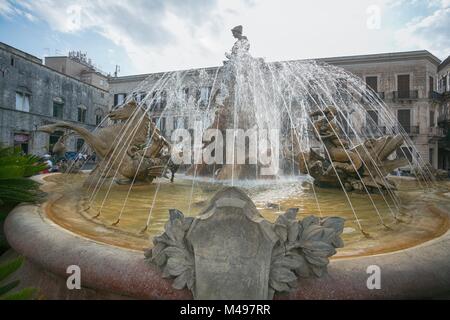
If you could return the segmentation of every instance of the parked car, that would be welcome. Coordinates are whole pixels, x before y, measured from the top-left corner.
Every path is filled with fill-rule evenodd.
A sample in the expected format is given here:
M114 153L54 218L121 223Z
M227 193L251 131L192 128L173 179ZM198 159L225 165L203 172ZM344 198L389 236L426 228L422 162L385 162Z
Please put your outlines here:
M71 152L66 152L65 155L65 159L69 161L70 160L74 161L77 160L78 156L78 153L73 151L69 151Z

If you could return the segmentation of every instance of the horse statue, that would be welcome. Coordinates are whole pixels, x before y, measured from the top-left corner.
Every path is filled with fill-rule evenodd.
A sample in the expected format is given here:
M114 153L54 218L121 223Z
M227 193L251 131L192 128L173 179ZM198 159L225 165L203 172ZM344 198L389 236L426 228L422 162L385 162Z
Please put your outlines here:
M92 132L74 124L62 121L39 127L38 131L51 133L59 129L65 129L73 131L83 138L101 160L91 173L91 179L101 179L113 176L122 180L152 182L154 178L164 176L168 170L172 170L172 182L174 172L170 157L171 145L162 135L146 111L133 100L109 112L108 117L116 123Z
M351 148L338 126L334 123L336 114L336 109L331 107L320 112L323 117L313 122L315 138L324 146L324 156L312 149L308 152L302 152L294 151L300 173L312 175L315 184L321 187L344 188L348 191L353 191L378 193L396 189L396 185L385 177L397 168L408 165L407 159L395 159L391 160L387 158L404 143L404 138L400 135L388 135L378 138L368 138L363 143ZM310 114L310 117L318 115L317 112ZM294 145L294 150L299 148Z

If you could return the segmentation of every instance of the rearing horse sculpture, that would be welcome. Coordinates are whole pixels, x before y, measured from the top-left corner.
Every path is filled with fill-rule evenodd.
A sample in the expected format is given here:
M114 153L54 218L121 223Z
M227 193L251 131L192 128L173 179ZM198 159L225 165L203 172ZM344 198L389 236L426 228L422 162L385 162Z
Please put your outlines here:
M343 187L348 191L372 192L377 193L396 189L395 184L385 177L395 169L407 165L408 161L402 158L391 160L387 158L404 143L404 138L400 135L387 135L377 138L368 138L362 143L350 149L348 141L344 137L339 127L333 122L337 112L334 107L329 107L324 110L310 114L310 116L322 115L322 118L314 121L314 129L315 137L322 143L326 151L323 156L311 149L307 152L301 152L296 139L294 139L294 151L300 173L312 175L315 185L323 187L331 187L338 188Z
M102 160L93 171L92 174L100 178L113 175L116 176L116 172L128 179L146 181L150 182L156 177L163 176L168 166L170 159L171 144L160 134L159 130L155 125L145 110L137 105L135 101L131 101L122 106L110 112L107 116L112 120L121 122L99 129L92 133L85 128L63 121L53 124L40 127L37 131L51 133L58 129L67 129L75 132L82 137L85 141L96 153Z

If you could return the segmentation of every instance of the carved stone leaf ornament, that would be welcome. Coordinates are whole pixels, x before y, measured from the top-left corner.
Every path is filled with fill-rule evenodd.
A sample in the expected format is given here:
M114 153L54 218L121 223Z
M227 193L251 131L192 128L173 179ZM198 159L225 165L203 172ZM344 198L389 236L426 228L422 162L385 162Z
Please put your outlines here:
M194 292L194 256L192 250L187 241L185 236L191 225L194 219L192 218L185 218L182 212L172 209L169 212L170 217L165 226L165 233L154 238L153 242L155 247L145 252L146 261L157 265L163 272L163 278L174 278L173 287L180 290L186 287L190 290Z
M208 208L229 208L231 216L234 209L228 206L232 203L238 203L244 209L249 203L257 216L253 216L256 221L262 221L267 234L273 234L270 246L265 246L265 251L268 256L268 275L266 285L267 299L272 299L276 292L288 292L297 286L299 278L322 277L326 272L330 257L336 253L336 248L343 247L344 243L340 237L343 231L344 219L337 217L320 218L313 216L309 216L299 221L297 219L298 209L289 209L272 224L259 215L253 203L241 190L232 187L218 192L211 200ZM196 260L192 244L188 239L188 231L195 229L195 225L217 213L214 209L207 214L196 218L186 218L181 211L173 209L169 211L170 218L165 227L165 232L153 239L154 247L145 252L146 262L155 264L162 270L164 278L174 278L173 287L177 289L182 289L186 287L196 296ZM236 265L234 259L238 256L232 254L220 257L224 267ZM242 224L247 218L239 220L228 227L238 230L244 230ZM224 243L223 248L229 239L215 239L215 243ZM231 271L231 276L237 278L240 270ZM214 275L218 277L224 276L231 281L229 270L227 275L223 274ZM263 275L254 274L251 275L259 279ZM244 279L235 279L233 281L244 281ZM214 233L214 237L218 237L219 233ZM252 239L251 235L247 234L248 239ZM252 256L257 257L256 251ZM247 223L254 223L249 219ZM218 293L219 297L224 296ZM200 280L199 274L197 280Z
M274 225L274 229L279 239L273 250L269 284L270 288L270 295L272 298L275 292L286 292L290 291L297 286L297 278L322 277L326 272L330 257L336 253L336 248L343 247L344 243L340 237L343 231L344 223L344 219L337 217L333 217L321 219L317 217L311 216L307 217L300 221L296 220L298 209L290 209L284 214L279 216Z

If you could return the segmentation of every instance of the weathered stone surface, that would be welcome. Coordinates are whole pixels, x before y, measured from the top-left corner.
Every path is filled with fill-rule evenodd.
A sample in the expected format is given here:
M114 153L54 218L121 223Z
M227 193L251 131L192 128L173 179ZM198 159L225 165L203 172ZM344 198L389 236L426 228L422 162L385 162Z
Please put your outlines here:
M267 299L270 266L272 249L277 239L274 232L269 228L247 196L237 189L229 188L219 193L211 203L209 209L196 219L187 236L192 245L195 256L196 286L195 299Z
M21 285L39 287L46 299L85 299L108 298L103 292L114 294L116 298L132 297L142 299L191 299L192 296L188 290L181 291L172 289L169 281L161 278L161 272L143 262L142 252L101 244L70 233L45 218L45 212L38 206L29 205L16 208L9 216L5 224L5 232L9 242L16 252L26 257L30 262L25 265ZM448 294L450 283L450 231L442 236L418 246L392 253L344 259L332 260L328 268L330 275L317 279L301 279L299 287L288 294L276 296L275 299L392 299L407 298L412 299L438 297ZM65 268L72 264L78 264L83 271L82 287L92 289L88 295L83 295L84 289L80 292L69 292L65 285L67 275ZM368 290L366 284L368 276L366 268L371 265L378 265L382 271L382 286L380 290Z
M77 299L84 298L81 293L87 291L83 290L79 295L70 291L65 284L68 275L66 271L68 266L77 265L81 270L81 287L91 289L89 299L96 295L100 298L109 293L119 296L146 299L191 299L192 296L188 290L174 290L169 281L161 277L161 273L156 267L148 266L143 260L141 251L130 250L99 243L72 233L64 229L47 219L39 206L33 205L24 205L18 207L8 215L5 225L5 233L8 241L14 250L31 262L24 267L36 270L33 274L26 272L29 276L24 278L22 285L41 288L43 296L52 299ZM54 285L48 281L48 274L52 275Z
M154 248L146 251L145 255L148 262L156 264L163 272L163 277L174 278L173 287L177 289L189 288L196 299L248 299L271 299L276 292L290 292L296 288L297 278L320 277L326 274L329 258L336 253L335 248L344 246L340 236L343 230L344 220L338 217L321 219L311 216L297 222L297 209L290 209L276 220L275 224L270 223L261 216L250 198L240 188L228 187L216 193L205 210L196 218L185 218L182 212L174 209L170 210L170 218L165 227L165 232L154 239Z
M5 145L14 145L14 133L20 133L29 135L28 151L33 154L42 155L49 152L49 135L42 132L36 132L36 127L58 121L53 115L53 101L58 100L64 102L62 120L79 125L89 130L94 130L96 126L96 115L104 116L109 111L108 98L108 92L53 70L43 65L41 60L30 55L1 43L0 48L0 69L5 72L0 72L0 141ZM16 92L21 92L30 95L30 112L16 110ZM77 151L77 140L82 137L72 134L67 140L66 144L69 151ZM78 106L87 107L86 119L84 123L78 122Z

